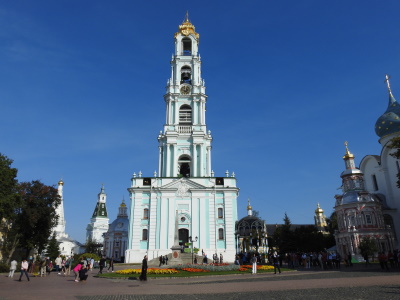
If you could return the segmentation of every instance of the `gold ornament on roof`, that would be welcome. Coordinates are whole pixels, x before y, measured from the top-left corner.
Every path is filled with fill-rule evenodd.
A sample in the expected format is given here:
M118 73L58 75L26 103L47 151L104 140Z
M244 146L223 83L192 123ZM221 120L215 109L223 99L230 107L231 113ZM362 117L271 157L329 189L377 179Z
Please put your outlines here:
M344 159L347 158L354 158L354 155L349 151L348 147L348 143L346 140L344 144L346 148L346 153L343 157Z
M183 22L178 28L179 32L175 33L175 37L179 34L181 33L182 34L185 36L190 36L188 35L192 34L197 38L195 39L199 40L199 34L195 32L195 28L193 24L189 21L188 14L188 12L186 12L186 14L185 18Z
M60 179L60 182L59 180L58 185L62 185L63 187L64 183L62 179Z
M323 214L324 210L321 208L319 202L317 205L317 209L315 211L316 214Z

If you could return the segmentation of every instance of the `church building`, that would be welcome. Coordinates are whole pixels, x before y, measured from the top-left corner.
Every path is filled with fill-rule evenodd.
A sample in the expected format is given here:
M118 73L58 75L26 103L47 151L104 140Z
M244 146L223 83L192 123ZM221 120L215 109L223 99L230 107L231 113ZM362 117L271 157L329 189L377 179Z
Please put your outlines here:
M110 224L108 231L104 235L104 241L103 254L109 258L113 258L115 262L116 261L120 261L124 262L125 249L127 249L128 241L128 229L129 223L127 211L127 207L123 199L123 201L119 207L117 218Z
M104 240L103 234L107 233L109 226L109 220L107 212L106 203L106 198L107 196L104 189L104 186L102 185L100 193L98 194L98 198L96 206L92 216L91 221L88 225L86 231L86 241L90 240L97 243L103 244Z
M335 195L336 201L335 209L337 216L339 230L335 237L337 242L338 250L344 253L359 254L358 248L360 240L364 237L369 237L376 241L378 251L388 252L399 248L400 232L400 190L397 186L397 175L400 171L400 161L389 154L395 151L389 147L392 138L400 136L400 106L393 96L388 76L386 76L389 95L389 102L386 111L378 119L375 126L375 130L382 148L380 155L367 155L361 161L359 169L355 167L354 156L348 149L346 143L346 153L344 157L346 169L341 175L343 183L343 195Z
M203 250L205 254L222 253L225 261L233 262L235 257L235 223L237 219L237 198L239 190L236 186L235 174L227 171L222 177L215 177L212 167L211 145L212 136L206 125L206 104L208 97L205 93L205 83L202 77L199 50L199 35L187 16L175 34L175 49L171 62L171 76L168 80L164 98L166 109L166 117L164 127L158 136L158 171L151 177L142 176L141 172L133 174L129 190L130 196L129 242L124 261L128 263L137 263L142 261L144 255L148 255L150 260L159 256L169 254L177 242L183 248L191 239L196 241L193 246Z

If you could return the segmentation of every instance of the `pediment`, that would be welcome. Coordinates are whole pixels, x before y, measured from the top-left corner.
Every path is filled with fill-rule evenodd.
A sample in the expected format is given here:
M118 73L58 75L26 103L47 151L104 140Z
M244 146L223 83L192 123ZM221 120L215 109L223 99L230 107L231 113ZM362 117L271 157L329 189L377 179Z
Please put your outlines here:
M178 189L183 186L185 186L189 189L203 189L207 187L192 181L189 179L185 178L181 178L162 186L161 185L161 189Z

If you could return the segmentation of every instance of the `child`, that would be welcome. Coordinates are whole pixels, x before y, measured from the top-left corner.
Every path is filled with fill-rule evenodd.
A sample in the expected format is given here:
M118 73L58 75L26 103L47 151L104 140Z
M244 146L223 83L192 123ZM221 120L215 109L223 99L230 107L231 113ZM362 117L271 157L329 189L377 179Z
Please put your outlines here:
M79 277L81 282L84 281L86 281L88 277L88 275L86 274L88 270L87 267L84 267L80 269L79 272Z

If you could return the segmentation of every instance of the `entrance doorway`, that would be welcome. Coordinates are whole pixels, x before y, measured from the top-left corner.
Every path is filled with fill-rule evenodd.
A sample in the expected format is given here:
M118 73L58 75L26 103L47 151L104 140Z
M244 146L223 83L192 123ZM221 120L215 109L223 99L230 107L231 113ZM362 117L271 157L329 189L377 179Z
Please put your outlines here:
M179 245L184 245L182 246L186 247L185 244L189 242L189 230L184 228L180 229L179 230Z

